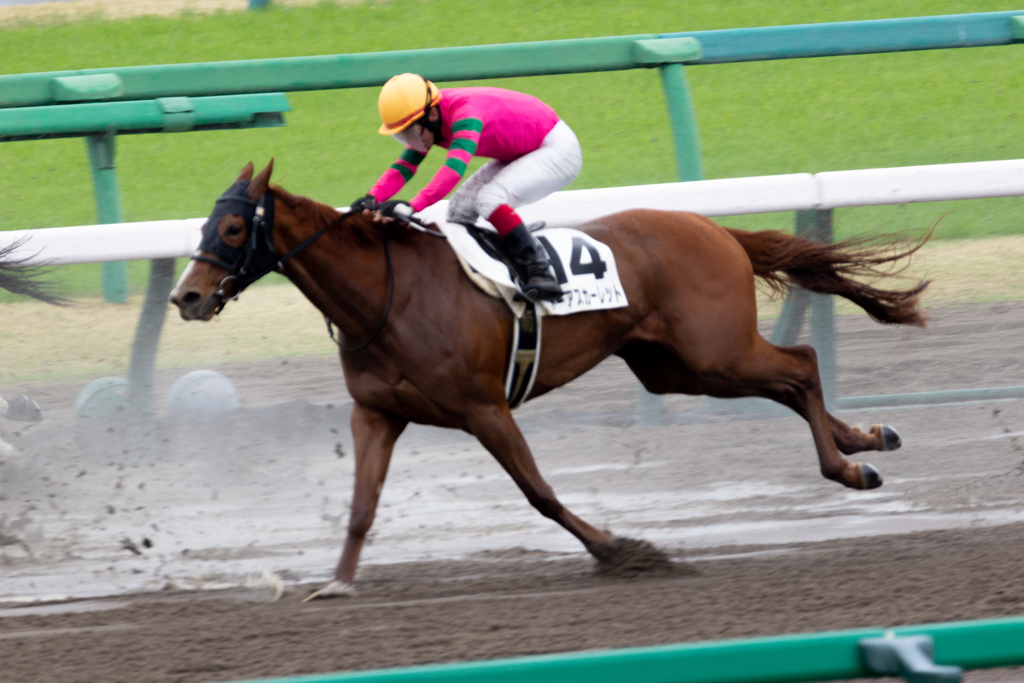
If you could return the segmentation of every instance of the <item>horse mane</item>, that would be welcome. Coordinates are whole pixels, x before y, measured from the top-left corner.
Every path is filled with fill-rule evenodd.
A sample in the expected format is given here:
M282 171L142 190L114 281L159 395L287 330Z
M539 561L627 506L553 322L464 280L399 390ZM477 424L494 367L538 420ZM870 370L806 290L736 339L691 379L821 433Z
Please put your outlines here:
M373 227L380 225L373 223L368 219L339 211L328 205L303 196L292 194L278 185L270 185L275 195L279 199L290 209L294 212L299 220L310 223L318 227L327 227L329 233L336 232L335 228L346 227L349 233L365 244L372 244L379 241L380 230Z
M293 211L300 220L311 222L319 226L326 224L337 218L341 214L337 210L330 206L300 195L294 195L278 185L271 185L274 195Z

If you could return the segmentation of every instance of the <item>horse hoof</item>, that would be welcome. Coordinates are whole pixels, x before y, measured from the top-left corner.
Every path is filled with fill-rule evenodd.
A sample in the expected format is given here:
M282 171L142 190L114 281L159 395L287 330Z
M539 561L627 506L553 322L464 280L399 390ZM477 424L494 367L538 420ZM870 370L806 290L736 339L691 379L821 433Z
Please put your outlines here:
M873 466L867 463L860 463L859 467L864 484L863 489L868 490L880 487L883 483L883 479L879 471Z
M883 425L881 430L883 445L882 451L893 451L899 449L902 445L902 440L898 432L892 427L887 425Z
M302 601L307 602L318 599L322 599L334 597L354 597L357 593L351 584L344 583L337 581L333 581L326 586L316 591Z

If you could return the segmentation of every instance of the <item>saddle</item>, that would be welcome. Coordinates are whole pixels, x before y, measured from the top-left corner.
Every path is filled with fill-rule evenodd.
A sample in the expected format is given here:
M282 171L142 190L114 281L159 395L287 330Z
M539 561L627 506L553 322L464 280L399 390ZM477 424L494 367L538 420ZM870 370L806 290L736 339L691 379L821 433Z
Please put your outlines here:
M521 295L512 266L506 261L497 245L499 237L494 231L458 223L439 221L436 226L446 236L466 276L487 295L506 301L516 321L513 330L513 344L506 382L506 394L511 407L518 406L531 390L539 363L542 320L545 315L561 316L584 312L624 307L628 304L618 276L613 253L608 246L580 231L564 228L542 229L545 223L534 223L530 228L549 255L555 275L565 295L560 302L540 301L535 304Z

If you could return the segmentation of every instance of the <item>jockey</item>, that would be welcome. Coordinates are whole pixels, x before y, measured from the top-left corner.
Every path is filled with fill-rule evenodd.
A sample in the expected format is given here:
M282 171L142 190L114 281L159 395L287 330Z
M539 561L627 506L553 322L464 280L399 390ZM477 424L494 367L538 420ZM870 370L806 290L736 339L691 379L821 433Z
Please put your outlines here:
M408 217L444 198L459 183L473 155L491 158L451 196L446 220L473 226L481 215L494 226L500 237L497 244L515 273L524 294L531 299L560 300L563 294L552 270L548 255L514 209L532 203L569 184L578 175L582 164L581 150L575 134L550 106L529 95L494 87L470 87L439 90L433 83L420 76L407 73L393 77L383 87L379 99L382 135L391 135L406 147L397 161L383 173L369 193L352 204L352 211L375 211L385 217ZM435 144L448 149L446 161L431 180L410 202L389 200L411 179L430 148Z

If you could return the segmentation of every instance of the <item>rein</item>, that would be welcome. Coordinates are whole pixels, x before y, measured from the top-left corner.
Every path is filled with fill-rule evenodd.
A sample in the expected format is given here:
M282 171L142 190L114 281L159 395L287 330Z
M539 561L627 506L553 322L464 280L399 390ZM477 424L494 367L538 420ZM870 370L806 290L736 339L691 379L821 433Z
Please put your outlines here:
M389 238L385 236L384 241L387 269L389 280L389 291L388 300L381 320L377 327L367 340L361 344L349 347L343 345L339 339L335 337L333 325L330 319L325 314L324 317L331 340L343 351L355 351L363 349L371 343L382 330L388 318L392 305L394 290L394 273L391 256Z
M385 234L384 241L387 268L389 280L389 296L382 319L375 330L366 341L356 346L348 347L344 346L339 339L335 337L333 325L330 319L325 315L324 317L331 340L343 351L358 351L369 345L382 330L388 318L392 305L394 290L394 273L391 256L389 239ZM447 236L440 232L432 230L410 219L393 218L418 231L446 240Z

